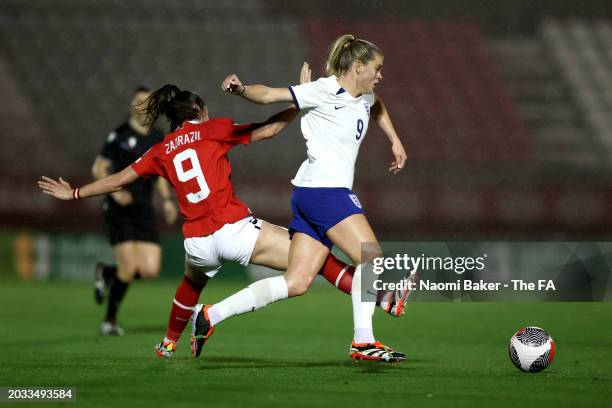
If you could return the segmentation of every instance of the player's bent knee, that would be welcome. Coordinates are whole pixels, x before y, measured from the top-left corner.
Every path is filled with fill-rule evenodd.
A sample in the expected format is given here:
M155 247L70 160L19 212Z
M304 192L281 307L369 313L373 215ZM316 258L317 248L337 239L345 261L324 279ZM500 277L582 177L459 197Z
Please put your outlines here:
M383 257L383 253L381 252L375 252L377 253L368 254L368 256L366 256L362 257L362 259L360 263L370 263L374 262L374 259Z
M158 277L160 270L159 268L140 268L138 272L143 279L154 279Z
M191 269L187 270L189 271L185 271L185 275L188 279L197 284L200 284L205 285L208 281L210 279L205 273L201 272Z
M287 279L287 282L289 297L300 296L305 294L309 289L315 277L305 277L307 278L293 279Z
M372 263L375 258L379 258L383 256L383 253L379 245L374 245L376 246L369 247L369 245L365 245L363 249L362 249L360 262L352 261L358 263Z
M126 283L132 282L135 279L137 271L136 268L125 268L119 267L117 270L117 275L120 280Z

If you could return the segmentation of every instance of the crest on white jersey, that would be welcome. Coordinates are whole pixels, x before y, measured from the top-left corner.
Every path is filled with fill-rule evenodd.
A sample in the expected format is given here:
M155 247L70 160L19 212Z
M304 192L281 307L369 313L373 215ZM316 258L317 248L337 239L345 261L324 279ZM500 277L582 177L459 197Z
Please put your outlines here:
M364 101L364 104L363 104L368 117L370 117L370 108L369 103Z
M355 194L349 194L349 196L352 201L355 205L357 207L361 209L362 209L362 206L358 198Z

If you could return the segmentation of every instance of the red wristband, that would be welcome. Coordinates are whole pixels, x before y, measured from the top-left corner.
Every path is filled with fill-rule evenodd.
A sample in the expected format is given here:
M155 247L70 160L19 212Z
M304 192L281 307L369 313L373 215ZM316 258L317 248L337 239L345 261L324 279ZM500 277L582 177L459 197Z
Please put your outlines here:
M73 191L73 199L76 200L80 199L80 188L75 188Z

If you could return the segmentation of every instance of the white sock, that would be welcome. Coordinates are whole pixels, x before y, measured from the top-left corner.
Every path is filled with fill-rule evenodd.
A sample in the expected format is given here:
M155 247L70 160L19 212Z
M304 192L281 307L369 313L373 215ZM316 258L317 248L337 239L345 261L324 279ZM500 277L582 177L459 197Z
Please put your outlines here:
M356 267L352 283L352 291L351 295L353 307L354 327L354 343L371 343L375 341L372 324L372 317L376 306L375 302L362 302L361 297L362 296L361 291L362 263Z
M215 304L208 309L208 316L213 326L230 317L254 311L279 300L288 298L288 289L287 284L283 276L277 276L271 278L263 279L255 282L246 288Z

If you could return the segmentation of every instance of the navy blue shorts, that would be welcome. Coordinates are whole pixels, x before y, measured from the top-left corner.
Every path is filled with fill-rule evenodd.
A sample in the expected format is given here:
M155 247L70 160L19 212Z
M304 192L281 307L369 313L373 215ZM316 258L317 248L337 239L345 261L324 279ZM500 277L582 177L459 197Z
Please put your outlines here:
M293 191L291 202L293 217L289 227L289 231L291 238L295 232L303 233L322 243L331 250L333 245L332 241L326 236L326 232L341 221L350 216L356 214L363 214L363 209L356 195L349 188L317 188L295 187Z

